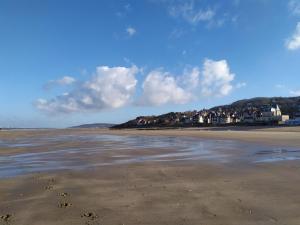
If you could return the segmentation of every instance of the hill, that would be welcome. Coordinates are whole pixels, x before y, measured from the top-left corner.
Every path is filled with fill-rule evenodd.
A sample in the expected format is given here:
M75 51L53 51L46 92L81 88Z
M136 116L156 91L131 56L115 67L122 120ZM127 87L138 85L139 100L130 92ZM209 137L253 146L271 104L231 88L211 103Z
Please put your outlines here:
M208 110L202 110L202 112L208 112L212 113L217 114L221 112L226 114L235 113L238 115L240 115L246 110L250 107L253 108L260 108L267 105L279 105L280 108L283 115L288 115L293 119L297 113L299 116L300 108L300 97L270 97L272 98L264 97L255 97L257 98L246 99L240 100L227 105L223 105L214 107ZM127 122L113 126L112 128L125 128L148 127L180 127L199 126L199 123L194 121L199 119L197 115L201 114L201 111L193 110L195 111L181 112L171 112L164 114L156 116L141 116Z
M284 114L291 115L289 116L293 117L295 112L299 111L300 101L300 97L270 97L272 98L264 97L258 97L256 98L246 99L240 100L228 105L218 106L212 108L209 110L217 110L221 107L223 110L236 111L240 111L250 105L251 106L256 107L260 107L264 105L278 104L279 105L282 112Z
M109 128L114 126L116 124L102 123L95 123L93 124L84 124L77 126L69 127L72 128Z

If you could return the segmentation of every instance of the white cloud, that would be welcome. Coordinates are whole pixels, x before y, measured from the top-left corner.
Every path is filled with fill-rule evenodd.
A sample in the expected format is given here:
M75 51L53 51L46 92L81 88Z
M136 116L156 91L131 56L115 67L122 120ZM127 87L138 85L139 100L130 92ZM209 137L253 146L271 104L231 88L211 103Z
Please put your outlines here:
M194 67L190 68L185 68L182 76L178 77L178 81L185 89L190 90L196 89L199 85L200 81L200 69L197 67Z
M46 83L44 87L46 89L51 89L53 87L58 85L59 86L64 86L73 84L73 83L77 81L72 77L68 76L65 76L60 79L54 80L52 80Z
M191 24L195 25L202 21L208 21L212 20L215 15L215 11L209 8L204 9L196 7L194 2L195 1L192 0L188 1L182 1L169 5L168 10L170 15L174 17L180 17L182 18Z
M133 100L137 84L136 74L142 71L134 65L130 67L111 67L105 66L97 67L95 74L88 80L84 82L77 82L77 85L71 90L48 100L44 99L38 99L35 103L36 108L47 113L52 114L79 112L95 112L110 108L119 108L135 101L140 105L157 106L167 104L184 104L196 99L207 97L222 97L230 94L234 87L242 87L247 83L239 83L235 86L233 84L235 76L230 70L229 66L226 60L217 61L206 59L203 64L202 68L197 66L189 66L184 69L182 74L177 76L162 69L156 69L149 72L146 77L142 85L142 95Z
M180 19L190 24L195 26L201 23L204 23L206 28L217 28L222 26L229 22L233 24L237 23L238 16L236 14L235 16L228 12L228 8L224 7L223 2L217 3L214 1L192 0L149 0L149 1L157 4L165 8L170 16L179 20ZM175 37L183 35L175 30L176 31L171 33L170 37ZM240 2L238 1L232 3L232 6L237 6Z
M300 96L300 90L291 90L290 93L291 95L296 96Z
M232 82L234 80L235 76L236 75L232 74L226 60L215 61L208 59L207 58L204 62L203 71L203 78L201 84L201 91L204 97L205 96L216 96L220 97L228 95L232 90L233 89Z
M136 34L136 29L132 27L128 27L126 30L127 34L130 36L132 36Z
M288 7L292 14L295 15L300 15L300 0L290 0L288 4Z
M294 33L291 38L287 39L285 44L287 49L292 50L296 50L300 48L300 22L298 22L296 28L295 32Z
M276 83L275 88L280 89L281 89L285 88L285 85L281 84L277 84Z
M69 93L65 93L49 100L39 99L35 102L35 106L40 110L44 111L51 114L65 113L89 111L98 111L107 108L118 108L127 104L131 99L134 93L137 82L135 76L139 71L137 67L133 66L129 68L123 67L114 67L100 66L102 67L97 67L96 72L92 78L88 81L84 82L79 85Z
M76 80L72 77L68 76L64 76L64 77L60 79L55 81L57 84L64 85L68 85L74 83Z
M143 84L143 89L142 104L147 105L161 105L171 103L178 104L182 104L186 103L191 100L192 94L180 87L174 76L168 73L161 70L152 70L147 76Z
M128 3L124 5L119 9L120 10L116 12L116 15L120 18L126 17L132 10L132 6Z
M142 103L149 105L161 105L170 103L175 104L183 104L200 97L222 97L230 94L233 89L233 83L235 75L231 73L226 60L214 61L215 60L205 59L203 67L203 71L200 71L199 67L194 67L184 70L183 75L179 76L176 76L162 70L154 70L149 73L143 84L143 90ZM239 88L244 87L247 83L238 83Z
M247 86L247 83L245 82L240 82L236 84L236 88L239 89Z
M180 29L178 28L176 28L172 30L169 36L170 39L178 39L182 37L182 36L186 34L186 31L180 28Z

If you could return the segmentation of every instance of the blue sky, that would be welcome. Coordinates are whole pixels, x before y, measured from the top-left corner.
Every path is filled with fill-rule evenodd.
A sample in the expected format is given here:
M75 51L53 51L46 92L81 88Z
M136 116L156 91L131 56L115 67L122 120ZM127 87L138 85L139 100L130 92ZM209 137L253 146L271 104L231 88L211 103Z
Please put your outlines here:
M260 96L293 96L300 95L300 0L231 0L225 1L209 0L147 0L143 1L91 0L23 0L0 0L0 126L11 127L64 127L83 123L104 122L119 123L143 115L159 114L171 111L183 111L230 103L239 99Z

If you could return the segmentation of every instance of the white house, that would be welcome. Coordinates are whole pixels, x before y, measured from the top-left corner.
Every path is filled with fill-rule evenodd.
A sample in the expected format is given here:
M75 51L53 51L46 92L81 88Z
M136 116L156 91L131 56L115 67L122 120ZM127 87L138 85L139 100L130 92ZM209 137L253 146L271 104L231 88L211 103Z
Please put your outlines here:
M280 121L281 119L281 111L278 105L274 105L276 106L263 106L261 110L261 115L258 119L258 121L263 122L269 122Z

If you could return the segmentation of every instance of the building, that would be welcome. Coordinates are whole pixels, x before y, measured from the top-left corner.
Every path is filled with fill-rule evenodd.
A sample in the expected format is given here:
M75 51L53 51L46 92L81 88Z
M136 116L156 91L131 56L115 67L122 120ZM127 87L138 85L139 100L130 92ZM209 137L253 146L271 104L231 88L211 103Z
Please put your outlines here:
M281 111L278 105L266 105L262 107L261 108L261 113L260 117L258 121L261 122L268 122L266 123L273 122L279 122L281 119Z
M289 115L282 115L280 107L276 104L270 104L272 105L255 106L251 105L247 105L246 107L231 109L232 108L221 107L216 110L208 110L204 109L199 111L173 112L159 116L155 116L137 117L135 121L137 126L174 126L183 125L187 126L206 125L216 125L214 126L222 125L237 124L241 123L250 124L296 124L300 123L300 111L293 114L293 120L290 120Z
M286 124L286 122L290 119L289 115L282 115L281 117L281 121L280 119L279 124Z
M253 123L257 120L256 113L255 113L252 111L246 110L248 111L244 111L242 115L241 120L243 123Z

